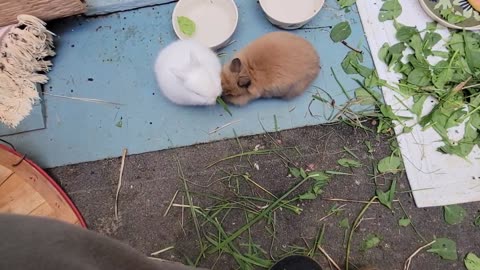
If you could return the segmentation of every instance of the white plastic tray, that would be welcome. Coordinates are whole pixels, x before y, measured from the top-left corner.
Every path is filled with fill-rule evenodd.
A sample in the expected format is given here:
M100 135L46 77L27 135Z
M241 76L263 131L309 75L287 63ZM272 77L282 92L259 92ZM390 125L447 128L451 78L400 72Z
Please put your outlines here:
M417 207L424 207L439 206L476 201L480 201L480 149L475 148L468 158L470 162L464 160L456 156L442 154L436 150L442 144L440 136L431 128L423 132L417 124L411 133L398 135L398 139L406 171ZM392 83L398 82L399 75L388 71L387 67L378 57L378 52L381 46L386 42L393 44L398 42L395 37L395 31L392 21L379 22L378 17L379 10L383 3L381 0L358 0L357 4L365 33L373 55L373 59L380 78ZM427 22L433 21L424 12L418 2L414 0L400 1L403 9L402 15L397 19L400 23L411 26L415 25L420 29L424 29ZM382 88L386 104L392 105L393 110L400 115L411 115L395 97L396 93L388 88ZM435 100L427 100L424 113L428 112L435 105ZM444 28L439 30L443 36L448 36L448 31ZM396 132L400 134L402 127L398 126ZM411 100L405 100L406 105L411 104ZM463 133L462 128L458 128L459 134ZM404 100L400 95L396 95L400 100Z

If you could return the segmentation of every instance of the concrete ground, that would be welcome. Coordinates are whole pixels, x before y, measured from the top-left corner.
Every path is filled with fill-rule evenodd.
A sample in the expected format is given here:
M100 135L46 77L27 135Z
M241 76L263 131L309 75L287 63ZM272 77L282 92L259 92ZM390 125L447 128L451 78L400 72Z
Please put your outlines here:
M346 217L351 225L365 204L357 201L367 201L375 195L375 186L372 176L372 162L390 155L389 139L355 129L343 124L295 129L267 135L261 135L200 145L130 156L126 158L122 187L119 200L119 221L114 218L114 205L120 165L119 158L55 168L48 171L68 193L84 216L90 229L126 242L146 254L171 246L176 248L160 254L160 258L183 262L188 258L194 260L199 252L197 237L188 209L184 211L183 223L181 207L172 207L164 218L164 214L177 189L179 193L174 203L181 204L185 194L183 184L178 175L177 157L185 174L190 192L199 192L193 195L193 204L203 207L209 206L213 201L197 194L214 194L223 198L232 198L236 186L220 178L229 173L243 174L248 172L253 180L277 196L282 195L299 180L288 176L288 169L284 163L285 156L300 167L318 170L333 170L347 172L352 175L334 175L319 198L298 204L304 211L297 215L283 209L275 212L275 239L272 246L272 239L266 228L268 224L259 223L252 228L253 241L273 257L277 258L294 247L311 246L321 226L325 224L323 248L342 268L345 258L345 229L339 226L339 222ZM416 249L437 237L446 237L456 241L459 260L447 261L425 251L419 253L413 260L412 269L464 269L463 258L469 251L480 255L480 228L474 226L473 220L479 214L480 202L464 205L467 215L464 221L457 225L447 225L444 220L442 208L419 209L415 206L405 174L378 177L377 182L383 190L387 190L392 179L398 179L397 196L415 226L399 227L398 220L406 215L398 202L393 202L393 212L380 204L374 204L369 208L354 235L351 252L351 262L356 266L367 264L375 265L380 269L403 269L404 262ZM298 147L299 151L285 150L283 159L275 154L232 159L207 169L207 165L224 157L241 153L239 142L244 152L251 151L255 148ZM236 262L226 254L217 259L216 253L200 261L200 265L217 269L238 269ZM358 156L363 166L352 170L338 166L337 159L352 157L343 150L344 145ZM231 232L245 223L242 212L227 216L223 223L227 232ZM366 251L360 251L362 242L370 234L377 234L382 240L378 246ZM266 194L251 185L248 189L244 182L241 186L244 192L267 198ZM344 211L324 218L335 204L343 207ZM327 269L331 269L324 256L317 252L315 258ZM364 141L370 141L375 151L369 155ZM247 242L244 234L236 243ZM332 201L340 198L347 201Z

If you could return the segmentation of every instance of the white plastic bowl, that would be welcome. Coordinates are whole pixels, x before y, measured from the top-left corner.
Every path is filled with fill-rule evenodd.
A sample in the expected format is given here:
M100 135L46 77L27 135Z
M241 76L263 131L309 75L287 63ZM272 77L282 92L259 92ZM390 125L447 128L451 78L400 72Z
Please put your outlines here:
M316 16L324 4L324 0L258 0L267 18L272 24L284 29L290 30L291 29L297 29L303 26Z
M229 44L238 24L238 10L234 0L180 0L176 5L172 14L172 24L177 37L182 40L189 39L194 39L214 50L219 49ZM195 22L196 29L191 37L184 34L180 29L177 19L180 16L185 16Z

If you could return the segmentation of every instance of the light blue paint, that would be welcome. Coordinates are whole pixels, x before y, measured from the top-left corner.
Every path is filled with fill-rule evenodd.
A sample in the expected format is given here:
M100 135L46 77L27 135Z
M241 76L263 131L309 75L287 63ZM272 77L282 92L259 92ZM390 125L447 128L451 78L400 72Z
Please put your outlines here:
M57 55L54 59L54 67L50 74L51 79L45 90L50 94L99 99L124 104L119 106L71 100L46 95L45 100L47 123L46 129L3 138L16 145L19 150L25 153L44 167L49 167L120 156L123 148L128 148L130 154L152 151L233 137L232 128L240 136L262 133L259 118L267 129L274 130L273 115L276 115L280 129L288 129L327 122L323 117L311 117L308 113L308 105L311 100L311 92L291 101L273 100L261 100L241 108L230 107L233 117L224 112L220 106L210 107L180 107L170 103L162 96L157 88L152 67L158 51L176 38L171 27L171 15L174 5L165 5L160 7L143 9L95 18L77 18L60 21L49 28L59 36L56 43ZM318 50L323 68L315 84L329 91L339 105L346 100L330 72L331 65L346 88L352 91L359 86L341 70L340 64L348 50L344 45L334 43L329 39L329 30L316 29L312 30L295 30L296 33L310 40ZM223 51L228 55L265 33L276 30L265 18L258 4L252 0L238 1L240 20L234 39L237 41ZM333 25L345 19L352 24L352 35L347 41L353 45L367 46L361 24L356 10L346 14L338 9L335 0L328 0L320 14L308 26L320 26ZM212 134L208 133L218 127L236 120L241 121ZM314 112L321 114L324 105L317 101L311 106ZM370 57L366 54L367 66L372 66ZM122 128L116 125L122 119Z

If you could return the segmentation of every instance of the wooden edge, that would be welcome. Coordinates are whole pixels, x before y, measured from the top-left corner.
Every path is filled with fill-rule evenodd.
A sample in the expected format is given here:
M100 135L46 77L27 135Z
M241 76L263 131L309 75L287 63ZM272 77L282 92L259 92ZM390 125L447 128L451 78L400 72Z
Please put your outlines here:
M51 207L62 212L62 210L72 215L77 219L81 226L86 228L86 224L82 216L76 207L70 199L55 181L39 167L34 163L8 148L6 146L0 145L0 163L7 168L13 171L21 177L47 200L54 204ZM71 220L71 217L65 216L66 220ZM60 209L63 207L69 209ZM15 167L14 165L18 163Z

